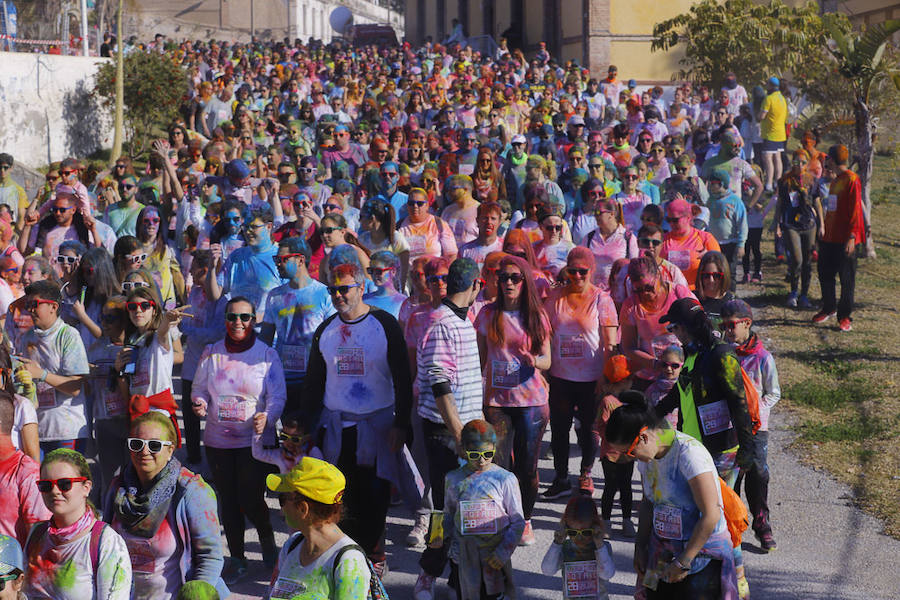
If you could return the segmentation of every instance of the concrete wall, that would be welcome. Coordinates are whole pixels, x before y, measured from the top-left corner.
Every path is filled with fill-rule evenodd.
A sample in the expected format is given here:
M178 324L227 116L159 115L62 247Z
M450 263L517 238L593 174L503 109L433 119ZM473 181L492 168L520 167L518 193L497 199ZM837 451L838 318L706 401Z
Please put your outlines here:
M0 151L11 153L17 162L36 167L71 156L84 157L103 147L112 145L112 126L108 115L100 109L92 94L94 75L99 66L109 59L0 52L0 101L4 114L0 122Z

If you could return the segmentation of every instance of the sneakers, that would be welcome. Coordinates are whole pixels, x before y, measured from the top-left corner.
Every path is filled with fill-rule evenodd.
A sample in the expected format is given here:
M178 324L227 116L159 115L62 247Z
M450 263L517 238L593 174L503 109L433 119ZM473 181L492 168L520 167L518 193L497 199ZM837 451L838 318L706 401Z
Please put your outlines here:
M389 571L386 559L380 561L372 563L373 572L380 578L383 582Z
M594 492L594 485L593 480L590 473L583 473L579 478L579 492L585 495L592 496Z
M828 312L820 311L814 315L811 319L812 323L822 323L826 321L836 314L835 312Z
M532 527L532 523L530 519L525 521L525 527L521 538L518 545L521 546L529 546L535 544L535 538L534 533Z
M611 519L603 519L604 529L604 537L605 539L609 539L612 525L611 524Z
M807 309L811 308L811 303L806 295L801 295L798 300L797 304L798 308Z
M571 494L571 484L567 477L564 479L555 479L542 495L545 500L557 499Z
M844 332L848 332L852 330L852 326L850 318L844 318L839 320L839 325L840 331Z
M247 575L248 569L247 560L231 557L227 557L225 560L225 564L222 573L222 577L226 584L230 586L234 585L243 579Z
M741 284L746 284L748 283L750 279L748 273L744 273L740 281L738 282Z
M798 306L798 292L791 292L788 297L786 304L789 308L790 307L794 308Z
M428 512L423 514L417 514L415 524L406 537L406 542L407 546L412 548L426 545L425 544L425 537L427 533L429 518Z
M636 530L634 525L631 519L623 519L623 535L627 538L632 538L636 537Z
M434 600L434 588L435 578L422 571L417 578L414 588L414 600Z
M762 276L761 272L756 272L751 278L751 282L754 283L762 283Z
M772 533L769 531L761 534L757 534L757 538L759 539L761 548L767 552L771 552L777 549L777 546Z

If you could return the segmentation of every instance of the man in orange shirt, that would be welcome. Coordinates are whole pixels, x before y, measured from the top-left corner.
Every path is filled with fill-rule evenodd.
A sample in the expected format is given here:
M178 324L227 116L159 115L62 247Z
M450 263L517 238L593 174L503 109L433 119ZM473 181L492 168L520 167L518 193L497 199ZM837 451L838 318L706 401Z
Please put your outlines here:
M865 244L866 235L861 196L861 183L858 175L849 169L849 151L845 145L836 145L829 148L825 161L825 168L833 172L835 177L830 186L828 196L823 201L825 216L824 231L819 232L819 256L817 267L823 304L822 308L812 319L812 323L822 323L837 313L840 330L846 332L852 330L851 315L854 301L855 279L857 263L855 249L856 244ZM839 277L841 287L840 300L836 301L835 275Z
M692 226L693 212L693 206L680 196L668 203L666 219L672 230L665 235L660 252L660 256L679 267L683 273L692 292L695 288L696 276L701 257L709 250L721 251L720 246L712 234L697 229Z

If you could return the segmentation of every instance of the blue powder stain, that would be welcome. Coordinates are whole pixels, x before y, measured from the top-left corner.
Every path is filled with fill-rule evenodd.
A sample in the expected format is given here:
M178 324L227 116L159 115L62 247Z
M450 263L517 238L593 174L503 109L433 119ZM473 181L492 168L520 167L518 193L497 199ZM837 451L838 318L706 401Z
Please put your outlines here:
M371 390L367 387L362 382L356 381L352 386L350 390L350 394L352 398L363 400L368 400L371 396Z

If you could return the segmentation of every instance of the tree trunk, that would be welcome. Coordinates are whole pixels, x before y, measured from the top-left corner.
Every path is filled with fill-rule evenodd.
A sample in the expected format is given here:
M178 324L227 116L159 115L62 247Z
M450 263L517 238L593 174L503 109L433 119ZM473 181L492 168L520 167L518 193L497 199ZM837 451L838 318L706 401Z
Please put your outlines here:
M123 36L124 0L118 0L117 25L116 35L117 41L115 93L116 91L114 126L114 140L112 149L110 155L110 165L111 167L120 156L122 149L124 122L124 41Z
M854 105L856 137L859 169L858 174L860 178L862 202L866 232L866 255L870 258L876 258L875 246L872 233L871 218L871 201L870 197L874 149L873 144L873 129L870 110L868 106L859 96Z

